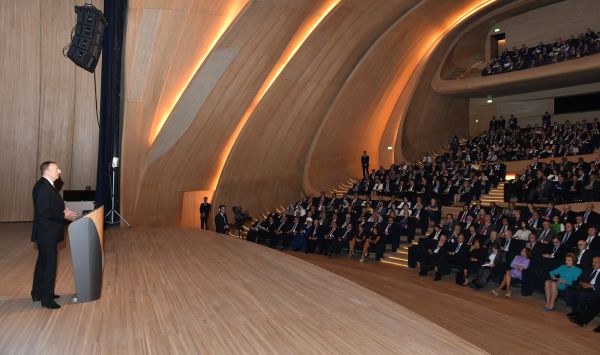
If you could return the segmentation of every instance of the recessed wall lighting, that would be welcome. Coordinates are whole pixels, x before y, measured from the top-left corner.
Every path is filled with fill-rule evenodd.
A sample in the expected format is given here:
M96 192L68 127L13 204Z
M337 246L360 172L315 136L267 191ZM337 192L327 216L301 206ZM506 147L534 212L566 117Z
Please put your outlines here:
M392 150L394 148L392 146L388 146L387 148L388 150Z

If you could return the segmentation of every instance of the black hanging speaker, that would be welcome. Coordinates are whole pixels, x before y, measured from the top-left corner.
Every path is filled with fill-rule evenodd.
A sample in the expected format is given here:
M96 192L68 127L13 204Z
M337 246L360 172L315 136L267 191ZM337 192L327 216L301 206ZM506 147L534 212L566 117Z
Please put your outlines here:
M102 51L103 37L107 22L102 12L91 4L84 4L86 5L74 7L77 18L77 22L72 32L71 39L66 56L72 60L76 65L92 73L94 72Z

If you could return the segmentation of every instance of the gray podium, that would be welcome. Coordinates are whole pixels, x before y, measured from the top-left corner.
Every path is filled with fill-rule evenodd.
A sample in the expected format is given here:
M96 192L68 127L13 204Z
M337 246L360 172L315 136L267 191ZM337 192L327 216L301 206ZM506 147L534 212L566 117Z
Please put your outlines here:
M100 298L102 286L103 262L103 236L104 214L104 207L100 207L76 220L69 225L68 229L76 292L73 302L87 302L96 300Z

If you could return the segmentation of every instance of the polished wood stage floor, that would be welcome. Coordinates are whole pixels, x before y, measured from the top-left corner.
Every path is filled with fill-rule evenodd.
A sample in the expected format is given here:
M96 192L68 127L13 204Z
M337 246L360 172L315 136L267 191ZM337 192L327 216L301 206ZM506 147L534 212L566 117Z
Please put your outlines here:
M83 304L71 304L74 287L68 246L64 243L60 252L56 291L62 296L58 302L64 307L59 310L46 310L29 298L31 278L36 253L29 239L31 224L0 224L0 354L199 354L348 354L485 353L483 349L396 302L343 277L294 256L237 239L191 229L163 228L112 229L106 233L104 286L101 300ZM392 282L398 292L404 292L401 278Z

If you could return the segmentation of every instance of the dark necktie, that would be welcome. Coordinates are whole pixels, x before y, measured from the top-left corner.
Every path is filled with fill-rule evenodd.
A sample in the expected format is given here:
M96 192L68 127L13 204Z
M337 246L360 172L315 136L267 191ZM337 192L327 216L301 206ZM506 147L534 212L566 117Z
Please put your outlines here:
M568 241L570 237L570 233L568 232L567 231L563 237L562 244L567 244Z

